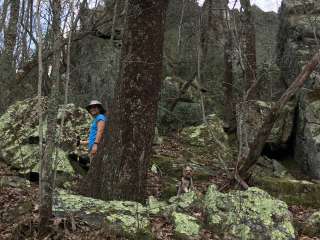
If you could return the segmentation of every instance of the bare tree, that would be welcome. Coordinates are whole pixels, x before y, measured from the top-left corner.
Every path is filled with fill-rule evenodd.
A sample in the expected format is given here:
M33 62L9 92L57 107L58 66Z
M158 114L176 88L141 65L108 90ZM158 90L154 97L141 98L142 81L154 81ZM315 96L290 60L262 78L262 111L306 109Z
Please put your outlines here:
M56 127L58 107L58 98L60 78L59 73L60 68L61 42L60 22L61 8L61 4L60 0L56 0L52 2L52 12L53 20L52 18L53 46L53 64L51 78L52 76L52 83L50 95L48 101L47 128L46 141L46 145L43 157L41 160L40 175L41 180L40 193L41 193L40 200L40 223L41 233L45 233L47 225L52 215L52 205L53 183L53 175L54 155L55 147L56 131Z
M243 8L242 23L244 28L243 39L243 49L245 64L245 71L244 71L246 83L246 88L248 91L247 100L258 99L258 84L256 74L256 46L255 31L254 18L251 5L249 0L240 0L242 10Z
M0 32L2 31L5 24L6 16L7 18L7 13L9 2L8 0L4 0L3 2L2 13L1 11L0 22Z
M104 199L128 199L140 201L144 201L145 197L145 190L147 174L151 153L152 141L154 133L162 75L162 57L164 34L164 22L166 14L167 0L161 0L157 1L149 0L128 0L127 24L122 47L121 60L120 77L116 84L115 95L110 124L111 134L110 141L103 145L103 149L93 161L89 172L82 185L82 191L88 195Z
M43 155L43 120L42 99L42 84L43 74L42 53L43 48L42 39L42 34L40 13L41 5L41 0L37 0L36 9L37 7L36 15L37 27L38 47L38 106L39 128L38 126L39 136L39 158L41 162ZM41 180L42 180L40 177L40 186L42 185ZM42 195L41 191L40 193L40 197Z
M224 120L226 123L228 130L232 131L236 129L235 113L234 105L233 86L233 65L232 61L233 45L232 29L230 20L230 16L228 6L228 0L225 3L225 12L223 21L224 29L224 80L223 84L224 88Z

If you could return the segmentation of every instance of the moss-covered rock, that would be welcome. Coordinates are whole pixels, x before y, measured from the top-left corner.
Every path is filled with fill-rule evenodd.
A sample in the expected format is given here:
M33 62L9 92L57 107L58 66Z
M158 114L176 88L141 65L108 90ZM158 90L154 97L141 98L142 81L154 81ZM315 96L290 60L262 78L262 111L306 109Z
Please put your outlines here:
M27 179L15 176L1 176L0 179L0 188L9 187L19 188L23 188L30 187L31 186L30 181L27 180Z
M150 222L148 218L148 209L139 203L128 201L104 201L78 195L70 194L65 191L61 190L56 193L54 200L54 213L59 214L72 213L81 215L85 220L92 224L101 225L104 221L116 229L121 229L125 235L133 239L136 239L137 234L146 236L150 236Z
M248 103L239 103L237 107L242 115L242 132L247 132L248 135L242 134L237 137L244 143L248 141L249 143L253 141L256 135L256 131L261 128L263 121L264 117L269 113L272 106L274 102L257 101L253 101ZM279 149L283 145L287 144L290 137L292 133L295 107L295 102L288 102L284 107L280 113L274 124L271 132L266 142L266 143L270 145L275 149Z
M293 205L291 204L306 206L304 207L309 207L320 208L320 198L319 200L320 192L320 184L315 183L307 181L293 179L291 178L262 177L254 178L254 183L258 186L271 194L271 195L284 201L288 204Z
M272 177L284 178L288 178L293 179L286 167L284 166L279 162L273 159L271 159L265 156L261 156L259 159L257 164L253 167L251 171L251 175L253 180L257 178Z
M17 169L22 173L39 171L39 154L38 109L37 99L27 99L23 101L17 101L14 105L10 106L6 112L0 117L0 132L2 133L0 137L0 158L13 168ZM60 107L57 117L57 142L59 142L54 159L58 171L66 172L70 174L74 172L68 158L68 153L72 152L78 135L85 139L88 133L88 129L90 125L90 117L86 110L76 107L72 104L68 104ZM46 116L46 99L42 99L41 107L44 114L44 137L47 129ZM61 124L64 117L64 124L61 132Z
M161 155L156 155L152 156L152 162L159 170L161 174L166 176L175 178L177 180L181 178L182 174L182 170L186 165L190 166L193 170L193 178L195 181L200 180L207 180L209 176L214 175L214 171L210 167L203 163L201 163L201 159L199 159L199 154L196 154L189 151L184 151L180 157L172 157ZM212 152L214 159L215 151Z
M320 211L313 213L307 220L303 230L303 233L311 237L319 237L320 235Z
M191 207L192 206L196 205L199 201L199 199L197 195L194 191L190 191L192 192L185 193L180 195L181 196L176 196L169 199L169 203L173 204L177 207L176 208L184 209L185 210Z
M201 124L201 125L184 128L181 134L182 141L187 144L193 147L192 150L198 152L202 153L207 152L211 152L213 156L220 154L222 159L229 157L226 155L230 154L229 150L228 141L228 137L223 128L223 122L214 114L208 116L208 124Z
M148 201L147 207L148 209L149 214L151 214L155 215L159 214L164 211L169 207L169 205L168 203L164 201L160 201L156 199L152 196L149 196Z
M257 188L250 188L246 191L236 191L224 194L217 191L215 186L210 186L205 197L204 203L207 216L207 222L213 231L231 235L235 239L262 239L286 240L295 239L295 232L291 222L291 216L284 202L274 199L267 193Z
M174 231L176 238L183 239L194 239L198 237L199 237L199 233L201 228L196 218L193 217L186 214L175 212L173 212L171 218L172 216L172 220L174 227Z

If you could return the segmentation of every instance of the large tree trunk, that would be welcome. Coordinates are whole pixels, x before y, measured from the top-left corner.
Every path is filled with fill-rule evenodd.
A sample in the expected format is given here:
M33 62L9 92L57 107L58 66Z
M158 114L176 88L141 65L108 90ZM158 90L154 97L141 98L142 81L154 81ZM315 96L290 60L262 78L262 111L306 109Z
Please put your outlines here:
M8 105L13 97L10 90L14 86L15 82L15 67L14 50L16 45L18 22L20 6L20 0L11 0L10 3L10 13L9 20L7 29L4 26L4 50L1 56L0 61L0 73L1 71L0 84L1 89L0 96L0 112L2 112Z
M14 50L16 43L18 22L20 6L20 0L14 0L10 1L10 18L7 29L5 30L4 35L4 52L5 56L9 59L7 60L14 65Z
M122 47L121 59L120 78L116 84L114 104L112 104L110 128L111 128L111 136L110 141L103 145L103 149L93 161L91 167L87 176L83 182L83 192L88 195L104 199L127 199L139 201L145 201L145 193L148 167L151 154L152 140L153 140L162 75L162 57L164 34L164 23L167 4L167 0L129 0L127 24Z
M248 92L247 100L258 99L258 86L256 74L256 45L255 32L254 17L252 12L252 8L249 0L240 0L241 6L243 10L243 20L242 22L244 27L243 42L242 40L243 46L244 57L245 67L245 71L244 71L246 83L245 85Z
M54 52L53 56L52 79L52 83L50 95L48 101L47 131L46 140L46 145L43 157L41 160L40 175L40 221L41 233L45 232L48 222L52 215L52 204L53 182L53 177L54 155L55 149L56 131L56 127L58 107L58 99L60 76L59 77L60 61L61 50L60 48L61 42L60 23L61 5L60 0L52 1L52 5L53 19L52 23L53 39L53 48Z
M290 98L297 93L298 90L302 87L304 83L309 77L312 72L313 72L320 62L320 52L318 52L306 66L280 98L272 107L268 115L264 119L263 123L261 127L258 131L253 141L254 142L249 143L249 149L247 154L240 156L240 161L242 165L239 171L239 174L242 179L246 179L249 175L248 172L251 168L257 161L261 153L265 143L268 138L270 134L274 124L279 114Z

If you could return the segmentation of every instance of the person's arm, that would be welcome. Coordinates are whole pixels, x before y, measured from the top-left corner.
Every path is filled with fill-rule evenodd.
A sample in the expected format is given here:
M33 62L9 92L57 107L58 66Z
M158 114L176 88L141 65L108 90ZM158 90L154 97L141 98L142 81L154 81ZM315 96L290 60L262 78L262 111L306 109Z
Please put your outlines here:
M92 148L91 153L92 156L96 155L98 147L98 146L100 143L103 137L105 130L105 121L98 121L97 124L97 132L94 144Z
M99 144L101 141L105 131L105 121L99 121L97 124L97 132L95 142L97 144Z

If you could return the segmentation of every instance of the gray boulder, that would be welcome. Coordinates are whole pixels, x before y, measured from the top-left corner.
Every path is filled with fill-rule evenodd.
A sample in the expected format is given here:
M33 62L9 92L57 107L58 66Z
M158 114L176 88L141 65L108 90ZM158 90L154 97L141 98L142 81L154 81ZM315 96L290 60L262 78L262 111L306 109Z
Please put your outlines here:
M238 128L238 137L244 145L253 141L258 129L262 127L264 117L269 113L271 107L274 102L257 101L251 101L253 102L240 103L237 107L237 120L239 124L241 120L242 129ZM279 117L278 117L266 142L268 144L270 144L273 149L280 148L286 145L292 133L293 129L294 112L295 108L295 103L289 102L280 113Z
M320 179L320 118L320 91L315 91L312 93L305 94L301 99L299 106L299 111L297 131L296 138L295 159L300 165L305 172L312 177L316 179Z
M284 202L274 199L267 193L257 188L250 188L246 191L235 191L224 194L217 191L215 186L213 185L209 187L206 195L204 201L205 212L207 216L207 222L213 232L218 232L225 236L231 237L231 239L264 240L264 239L281 240L295 240L295 232L291 222L291 216L287 206Z
M138 236L142 235L147 239L151 239L151 233L150 222L148 218L148 209L141 204L136 202L126 201L104 201L79 195L72 194L62 190L60 190L55 193L53 210L55 214L63 216L69 214L73 214L78 215L88 223L94 226L102 226L105 222L113 229L118 231L130 239L139 239Z
M23 101L18 101L8 108L8 109L0 118L0 132L2 133L0 137L0 160L4 162L11 167L18 170L20 173L37 172L39 171L39 150L38 111L37 99L27 99ZM88 129L90 125L90 117L86 110L71 104L65 106L61 106L57 117L58 121L56 130L58 135L57 143L59 142L55 156L55 161L57 165L57 170L64 173L73 174L74 171L68 158L68 154L75 149L75 144L78 135L83 139L85 139L88 133ZM41 105L44 115L44 137L47 131L46 112L46 106L47 102L44 98ZM61 125L63 113L65 113L63 131L61 132Z
M304 227L303 232L305 234L311 237L319 237L320 235L320 211L313 213L307 220Z

